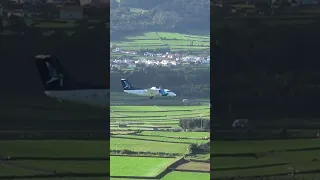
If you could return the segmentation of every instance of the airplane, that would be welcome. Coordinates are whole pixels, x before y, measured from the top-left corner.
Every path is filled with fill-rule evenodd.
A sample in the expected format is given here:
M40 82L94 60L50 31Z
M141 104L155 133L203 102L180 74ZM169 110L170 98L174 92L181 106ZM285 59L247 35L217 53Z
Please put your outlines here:
M130 82L126 79L121 79L121 82L125 93L137 95L142 96L149 96L151 100L155 96L164 96L175 97L176 95L176 94L168 89L162 89L161 87L157 88L156 87L152 87L148 89L138 88L132 86Z
M66 101L84 104L101 107L109 107L110 89L103 86L97 86L86 83L80 82L71 81L67 74L63 69L59 61L55 56L49 55L36 55L35 58L35 63L42 81L44 88L44 92L46 96L56 99L60 101Z

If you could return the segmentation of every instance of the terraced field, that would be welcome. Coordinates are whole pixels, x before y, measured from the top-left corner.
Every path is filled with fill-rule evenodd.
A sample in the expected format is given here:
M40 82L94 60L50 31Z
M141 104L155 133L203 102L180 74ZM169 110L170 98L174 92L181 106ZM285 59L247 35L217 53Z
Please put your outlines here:
M129 50L152 49L160 49L169 48L173 51L183 51L187 52L194 51L202 51L210 48L210 35L204 35L203 36L197 35L193 35L177 33L165 32L147 32L140 35L126 37L125 40L119 41L112 41L110 45L115 45L124 49L125 50ZM191 41L194 41L192 46Z
M110 171L112 176L133 176L148 177L152 177L156 176L162 172L169 166L173 163L179 159L175 158L158 158L148 157L146 158L136 157L116 156L112 156L110 159L111 167Z
M275 176L284 178L289 174L293 173L304 179L312 179L319 176L320 170L320 143L319 139L287 139L285 140L271 140L249 141L217 141L212 143L213 148L211 150L211 167L212 177L217 179L221 178L234 177L267 176Z
M108 177L109 171L109 151L108 153L109 143L106 141L87 141L65 140L40 140L36 141L32 140L14 140L10 141L0 141L0 152L1 156L0 163L0 178L4 179L25 178L25 179L32 178L38 178L40 177L54 179L54 177L61 177L62 176L69 179L81 179L85 177L91 177L90 179L96 179L96 177Z
M190 154L192 145L199 145L209 143L209 132L188 132L179 130L179 120L185 118L197 118L202 117L207 119L210 115L210 109L208 105L198 106L183 106L179 105L163 106L152 106L148 105L140 106L115 106L111 106L110 120L111 138L110 142L111 158L111 178L116 180L136 178L171 179L193 179L195 178L200 180L209 179L210 171L208 160L210 155L202 154ZM201 159L204 161L189 165L192 161L186 160L193 158ZM206 167L204 172L202 167ZM118 170L113 171L114 168Z

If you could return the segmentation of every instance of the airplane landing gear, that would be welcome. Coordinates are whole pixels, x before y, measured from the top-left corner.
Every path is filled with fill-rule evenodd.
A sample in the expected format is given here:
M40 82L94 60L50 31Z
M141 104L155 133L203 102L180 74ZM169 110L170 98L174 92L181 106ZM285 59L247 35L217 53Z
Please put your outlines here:
M151 96L150 99L153 99L153 96Z

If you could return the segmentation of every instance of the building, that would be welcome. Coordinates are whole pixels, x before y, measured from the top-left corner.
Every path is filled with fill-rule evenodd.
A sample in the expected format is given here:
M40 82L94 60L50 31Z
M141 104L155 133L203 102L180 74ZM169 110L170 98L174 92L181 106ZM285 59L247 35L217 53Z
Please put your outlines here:
M25 17L26 14L23 9L16 9L8 11L7 12L7 17L9 17L13 15L16 16L21 17Z
M83 8L79 6L65 6L60 9L60 16L59 14L60 19L74 19L76 20L83 19Z

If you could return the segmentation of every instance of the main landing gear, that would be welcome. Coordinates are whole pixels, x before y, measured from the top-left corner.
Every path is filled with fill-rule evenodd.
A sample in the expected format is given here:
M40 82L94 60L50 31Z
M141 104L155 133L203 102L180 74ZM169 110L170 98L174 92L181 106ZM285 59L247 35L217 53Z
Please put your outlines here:
M153 99L153 96L151 96L150 99Z

